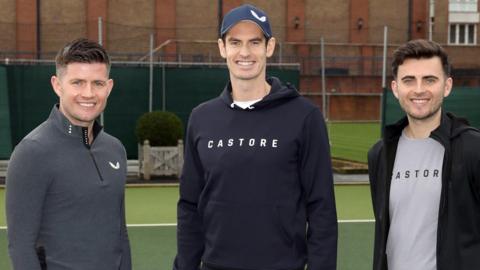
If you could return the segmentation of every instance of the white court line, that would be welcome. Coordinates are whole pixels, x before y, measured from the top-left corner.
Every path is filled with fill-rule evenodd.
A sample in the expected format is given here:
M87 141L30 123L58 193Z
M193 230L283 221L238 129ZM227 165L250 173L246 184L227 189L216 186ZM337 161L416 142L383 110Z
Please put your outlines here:
M127 224L127 227L170 227L177 226L177 223L159 223L155 224ZM372 219L354 219L350 220L338 220L338 223L372 223L376 220ZM4 226L0 226L0 230L4 230L8 228Z
M159 223L157 224L127 224L127 227L168 227L177 226L177 224L175 223ZM0 226L0 230L5 230L8 228L5 226Z
M372 223L376 221L373 219L353 219L351 220L338 220L338 223Z
M127 227L164 227L177 226L177 223L160 223L156 224L127 224Z

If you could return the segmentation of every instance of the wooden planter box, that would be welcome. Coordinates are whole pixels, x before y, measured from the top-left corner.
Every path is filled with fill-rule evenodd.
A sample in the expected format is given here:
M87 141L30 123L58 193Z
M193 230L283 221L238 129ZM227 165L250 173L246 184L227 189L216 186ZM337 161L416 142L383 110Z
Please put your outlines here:
M138 145L139 173L142 178L146 180L150 180L152 176L174 176L179 177L181 173L183 165L183 141L179 140L177 146L155 147L150 146L149 142L147 139L143 145Z

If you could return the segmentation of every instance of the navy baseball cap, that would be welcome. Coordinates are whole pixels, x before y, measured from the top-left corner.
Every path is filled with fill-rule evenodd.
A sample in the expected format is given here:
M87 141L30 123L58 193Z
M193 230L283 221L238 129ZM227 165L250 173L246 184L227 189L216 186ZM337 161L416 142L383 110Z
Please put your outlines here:
M247 20L256 23L260 27L264 34L267 39L272 38L272 33L268 18L265 12L258 8L252 5L248 4L243 5L233 9L226 14L223 19L220 32L220 36L222 37L235 25L241 21Z

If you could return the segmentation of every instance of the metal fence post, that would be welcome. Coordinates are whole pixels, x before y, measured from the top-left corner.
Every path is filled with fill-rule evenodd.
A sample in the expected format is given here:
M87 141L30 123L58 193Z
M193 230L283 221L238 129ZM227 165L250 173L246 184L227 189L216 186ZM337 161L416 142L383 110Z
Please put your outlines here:
M145 140L143 146L143 178L146 180L150 180L151 178L152 167L151 160L150 150L151 150L148 140Z

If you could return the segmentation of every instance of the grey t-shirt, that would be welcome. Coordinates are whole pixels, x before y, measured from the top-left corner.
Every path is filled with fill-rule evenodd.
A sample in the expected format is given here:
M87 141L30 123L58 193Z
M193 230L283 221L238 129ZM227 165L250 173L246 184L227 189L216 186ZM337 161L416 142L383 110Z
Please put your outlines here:
M407 137L403 131L398 144L391 182L389 207L391 224L387 241L387 253L388 269L393 270L413 270L417 269L428 270L436 270L436 248L439 205L442 182L442 169L444 153L444 147L438 142L431 138L421 139L412 139Z

